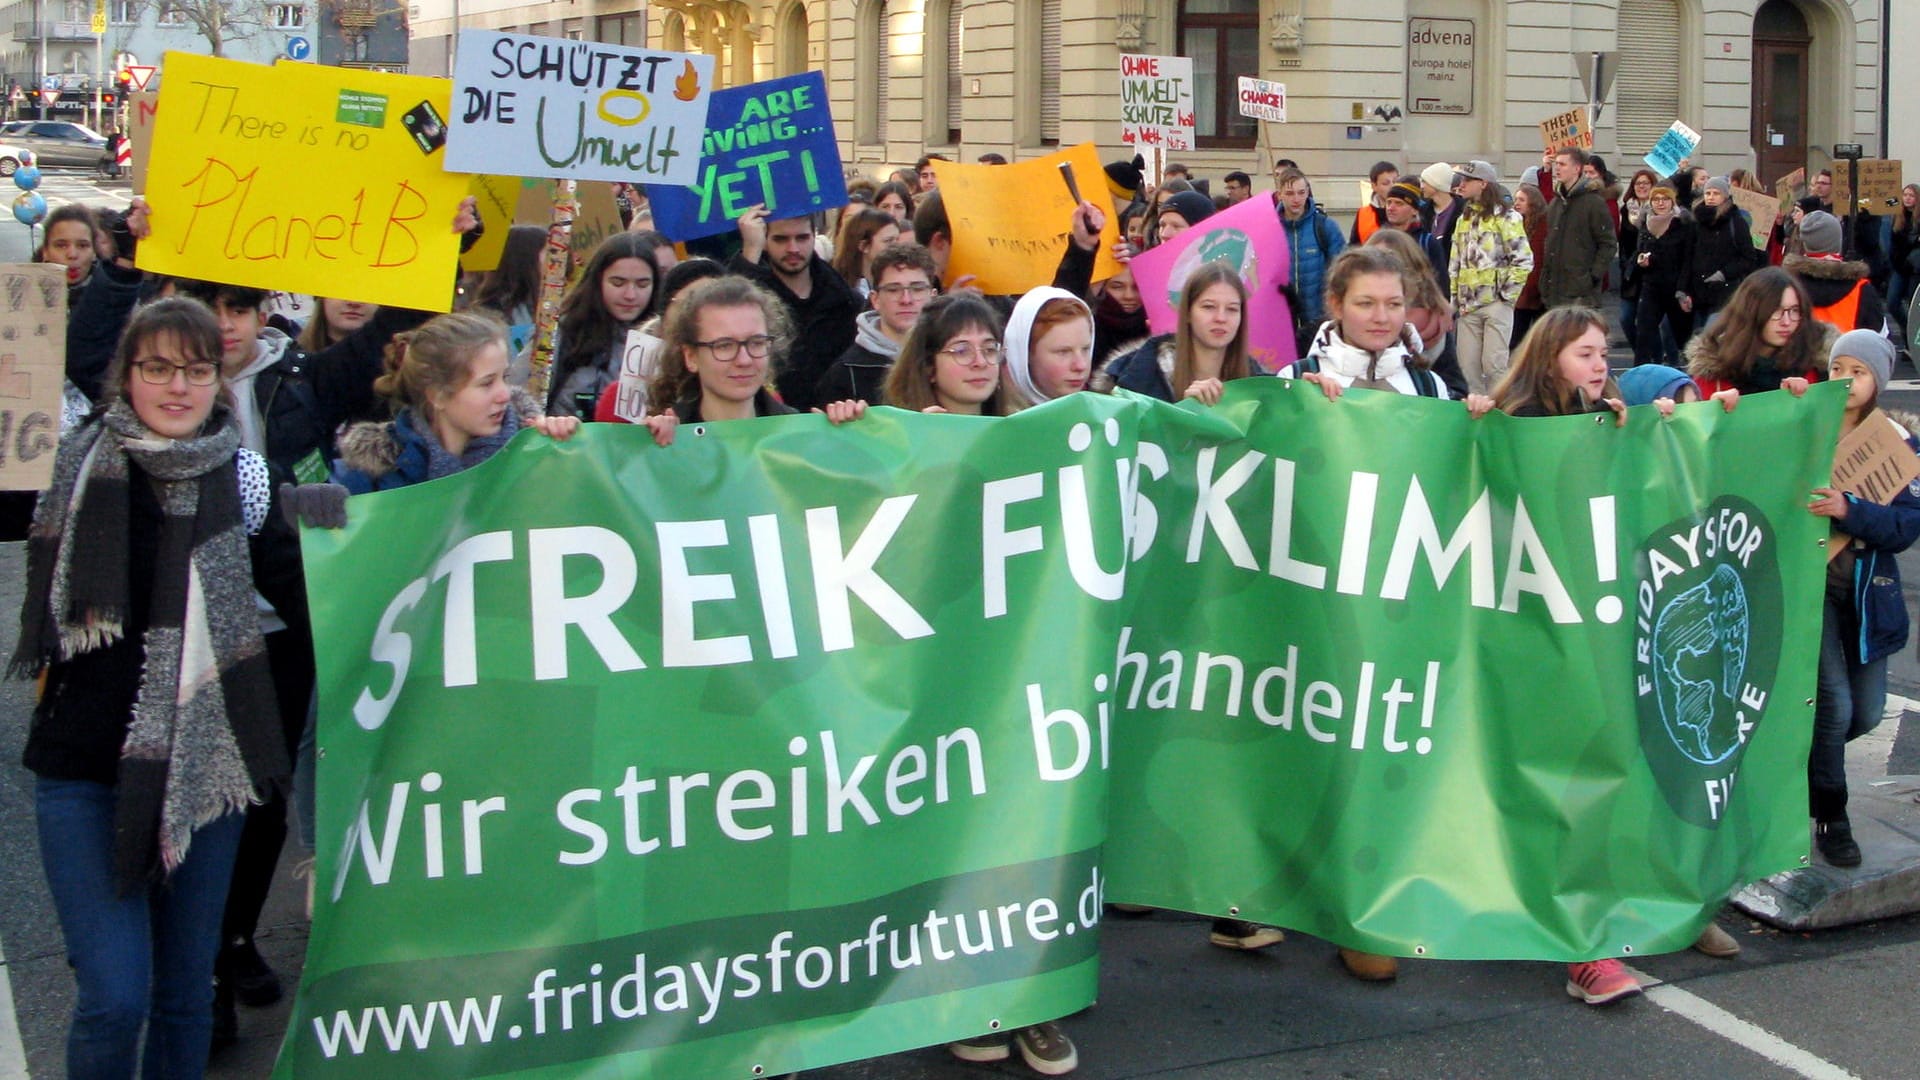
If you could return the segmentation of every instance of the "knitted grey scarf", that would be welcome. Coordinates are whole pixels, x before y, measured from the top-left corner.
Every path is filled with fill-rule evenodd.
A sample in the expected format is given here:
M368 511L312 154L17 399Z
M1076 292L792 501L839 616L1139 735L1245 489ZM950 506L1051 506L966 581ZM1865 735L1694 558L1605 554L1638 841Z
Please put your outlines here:
M179 441L156 437L122 400L62 441L51 486L40 499L29 538L29 570L20 641L9 671L19 677L121 639L129 612L127 567L132 482L151 482L163 513L148 622L142 641L142 675L118 771L115 856L116 883L124 893L180 865L195 829L254 801L261 786L287 773L271 679L253 598L250 556L234 462L240 432L230 412L219 407L199 436Z

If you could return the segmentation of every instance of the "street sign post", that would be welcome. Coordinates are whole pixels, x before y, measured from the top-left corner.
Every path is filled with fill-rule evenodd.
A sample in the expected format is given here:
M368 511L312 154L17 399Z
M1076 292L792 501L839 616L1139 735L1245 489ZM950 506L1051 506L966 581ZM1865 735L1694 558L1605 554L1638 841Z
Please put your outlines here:
M312 50L309 39L299 36L289 38L286 54L291 60L302 61L310 59Z
M130 87L134 92L143 91L147 89L151 79L156 72L156 68L152 66L134 65L129 65L124 69L129 77Z
M1598 122L1617 70L1617 52L1583 52L1573 54L1573 59L1588 102L1592 109L1592 121Z

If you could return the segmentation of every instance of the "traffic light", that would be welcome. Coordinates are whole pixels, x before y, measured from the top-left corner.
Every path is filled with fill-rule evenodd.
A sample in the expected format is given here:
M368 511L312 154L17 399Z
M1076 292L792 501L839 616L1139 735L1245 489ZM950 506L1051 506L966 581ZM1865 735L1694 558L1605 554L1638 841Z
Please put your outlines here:
M115 80L118 91L123 94L130 92L131 88L132 77L130 73L123 68L116 73Z

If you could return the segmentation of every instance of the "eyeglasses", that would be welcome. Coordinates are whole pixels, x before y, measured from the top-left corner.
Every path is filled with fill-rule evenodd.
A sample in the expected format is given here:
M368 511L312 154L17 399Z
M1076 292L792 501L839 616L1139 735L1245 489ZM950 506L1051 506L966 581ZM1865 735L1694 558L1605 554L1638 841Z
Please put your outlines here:
M873 291L886 297L891 300L897 300L904 295L908 295L916 299L923 299L938 291L934 287L927 283L905 284L896 283L876 287Z
M149 359L136 361L136 369L144 383L164 386L172 383L177 373L183 373L188 384L197 387L211 386L218 381L220 372L219 366L211 362L195 362L183 365L160 359Z
M949 356L957 363L964 365L985 364L997 363L1003 354L1003 347L997 342L986 342L976 347L972 342L959 342L939 351L941 355Z
M1770 314L1770 318L1774 320L1789 322L1799 321L1804 314L1799 306L1783 307Z
M709 341L698 341L691 343L696 347L708 350L715 360L725 363L734 360L743 347L749 356L756 359L765 357L769 352L773 339L767 335L755 335L744 339L720 338Z

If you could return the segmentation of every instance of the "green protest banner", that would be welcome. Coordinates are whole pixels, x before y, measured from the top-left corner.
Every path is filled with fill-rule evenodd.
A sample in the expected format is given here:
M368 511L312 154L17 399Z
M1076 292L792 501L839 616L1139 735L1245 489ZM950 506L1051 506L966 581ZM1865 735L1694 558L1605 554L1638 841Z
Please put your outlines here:
M1102 901L1123 900L1272 921L1401 956L1573 959L1681 948L1729 889L1805 858L1804 771L1823 556L1802 496L1829 469L1843 389L1749 397L1735 414L1685 407L1670 421L1468 419L1460 406L1360 391L1331 404L1305 383L1236 382L1215 410L1080 393L1004 421L877 411L836 429L815 415L682 427L673 448L654 448L645 430L592 424L565 445L525 436L483 466L441 482L352 500L348 529L304 534L320 666L320 832L316 918L280 1075L606 1074L704 1077L778 1074L1055 1018L1093 1000Z
M1824 571L1824 522L1804 510L1805 494L1828 477L1844 388L1747 397L1732 416L1713 405L1680 408L1669 422L1642 408L1623 429L1608 416L1518 420L1368 393L1332 402L1300 382L1288 393L1233 394L1212 413L1161 411L1164 430L1144 435L1140 519L1159 523L1133 568L1132 608L1116 650L1111 824L1105 859L1112 899L1275 922L1365 950L1404 956L1581 960L1684 949L1733 888L1806 860L1805 782Z

